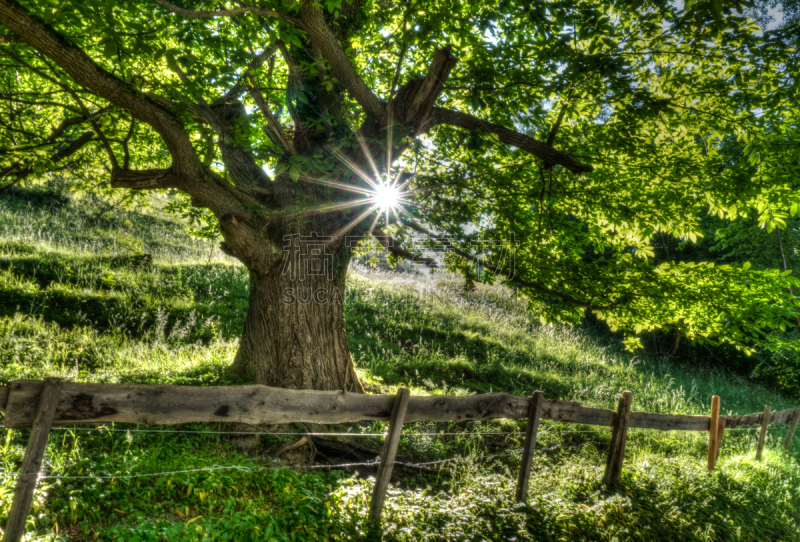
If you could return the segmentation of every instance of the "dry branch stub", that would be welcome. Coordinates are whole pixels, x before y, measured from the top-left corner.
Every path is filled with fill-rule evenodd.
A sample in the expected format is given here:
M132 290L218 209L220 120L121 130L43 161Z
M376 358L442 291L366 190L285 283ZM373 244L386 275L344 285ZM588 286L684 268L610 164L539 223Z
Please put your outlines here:
M411 392L406 388L400 388L394 400L389 426L388 435L386 439L377 475L370 508L370 520L378 524L380 520L394 463Z
M800 407L794 410L792 418L791 418L789 430L785 439L783 447L784 450L788 451L799 421L800 421Z
M614 415L614 422L604 477L604 482L611 487L620 484L630 417L631 413L632 395L631 391L624 391L618 403L617 410Z
M58 379L46 379L43 384L43 391L37 402L32 428L17 482L11 507L5 529L4 542L19 542L25 533L26 519L31 506L34 491L42 464L43 458L62 386L62 381Z
M517 484L515 497L517 502L524 502L527 498L533 455L535 448L542 408L543 398L543 391L535 391L530 400L529 413L518 481Z
M710 417L709 434L709 439L708 458L707 462L709 471L713 471L716 465L717 451L717 441L719 434L720 406L720 397L716 395L712 397Z
M771 417L771 407L768 405L766 405L762 416L761 425L756 454L756 460L761 460L767 432L768 427L770 423Z

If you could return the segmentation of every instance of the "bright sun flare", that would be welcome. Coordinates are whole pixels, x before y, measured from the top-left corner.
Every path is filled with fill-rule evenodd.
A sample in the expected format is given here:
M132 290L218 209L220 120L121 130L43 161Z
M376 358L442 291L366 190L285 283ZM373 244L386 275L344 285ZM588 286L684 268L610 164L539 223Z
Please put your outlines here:
M374 197L375 205L383 211L385 211L396 208L399 204L400 192L397 187L392 184L385 183L381 183L376 186Z

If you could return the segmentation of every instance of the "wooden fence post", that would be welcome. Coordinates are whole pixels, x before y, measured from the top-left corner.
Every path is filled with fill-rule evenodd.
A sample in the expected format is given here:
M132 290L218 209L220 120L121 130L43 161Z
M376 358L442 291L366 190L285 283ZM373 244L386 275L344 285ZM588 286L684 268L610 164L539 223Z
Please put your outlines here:
M726 420L723 418L721 418L718 423L718 429L716 443L715 461L718 459L722 441L723 439L724 431L726 424Z
M709 472L715 469L717 454L717 441L719 433L720 396L712 396L709 431L709 444L707 464Z
M620 483L626 443L632 400L632 393L625 390L619 400L617 410L614 415L612 434L611 440L604 477L604 482L610 486L614 486Z
M395 399L389 423L389 428L377 475L370 508L370 520L378 524L380 520L395 459L410 395L410 391L406 388L400 388Z
M19 472L14 495L5 530L4 542L19 542L25 533L26 521L32 502L34 492L59 398L62 387L62 380L54 378L49 378L44 381L43 390L39 400L22 465Z
M796 428L800 419L800 406L795 411L793 416L791 420L789 430L786 439L785 438L783 449L788 451L792 440L795 433Z
M771 407L767 405L764 410L761 421L761 427L758 442L756 454L756 460L761 460L766 437L767 431L769 425L771 414Z
M526 433L523 449L520 470L517 484L515 497L517 502L524 502L527 498L533 455L535 449L540 419L543 400L543 391L534 391L530 401Z

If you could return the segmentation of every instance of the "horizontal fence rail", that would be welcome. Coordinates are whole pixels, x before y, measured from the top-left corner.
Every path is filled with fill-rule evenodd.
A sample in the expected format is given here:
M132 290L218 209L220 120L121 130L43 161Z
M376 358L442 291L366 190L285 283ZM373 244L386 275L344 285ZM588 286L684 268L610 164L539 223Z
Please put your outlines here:
M366 421L389 421L395 396L326 391L292 390L257 385L243 386L188 386L80 383L64 382L53 425L107 422L143 424L174 424L216 422L238 422L256 425L261 424L311 423L332 424ZM527 418L530 398L501 393L490 393L464 397L432 396L410 398L404 423L418 422L475 421L500 418L517 419ZM37 402L43 390L43 381L15 380L8 387L0 386L0 411L5 410L5 428L24 428L32 424ZM609 427L613 425L613 410L582 406L577 402L542 399L541 419ZM628 427L688 431L709 431L711 416L654 413L631 411ZM761 425L763 412L738 416L719 416L727 429ZM771 412L769 424L785 424L790 422L797 408Z
M788 450L800 418L800 408L772 412L769 405L762 412L737 416L720 416L720 397L713 396L710 416L654 413L631 411L632 393L624 391L616 410L586 407L574 402L545 399L541 391L535 391L530 398L501 393L492 393L461 397L436 396L412 397L407 389L401 388L397 395L374 395L329 391L290 390L263 386L194 387L188 386L74 383L49 378L44 381L18 380L0 388L0 411L5 411L4 424L7 428L32 428L5 531L4 542L18 542L22 539L36 481L39 475L48 436L53 425L109 422L143 424L172 424L222 422L240 422L254 425L296 423L336 424L363 421L389 421L388 435L378 466L378 474L370 508L370 517L373 524L379 523L404 423L426 421L475 421L500 418L527 419L527 428L515 498L519 501L527 500L532 455L535 450L539 421L543 419L613 428L604 477L606 485L615 486L621 482L628 428L692 431L707 431L709 435L708 468L714 470L725 430L745 426L760 426L756 459L761 459L768 425L788 423L790 427L782 448Z

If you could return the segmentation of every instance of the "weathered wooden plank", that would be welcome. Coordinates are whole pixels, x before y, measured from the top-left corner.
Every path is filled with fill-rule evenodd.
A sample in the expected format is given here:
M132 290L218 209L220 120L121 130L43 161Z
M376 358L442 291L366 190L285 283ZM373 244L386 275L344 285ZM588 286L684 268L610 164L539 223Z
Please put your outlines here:
M715 395L716 396L712 396L709 431L709 440L707 460L707 467L709 471L713 471L715 468L717 456L717 440L719 436L720 406L720 397Z
M390 395L372 395L327 391L292 390L259 386L201 387L154 385L66 383L56 414L56 424L111 422L154 424L173 424L220 421L259 424L304 423L344 423L365 420L389 420L394 397ZM482 420L496 418L523 418L527 416L528 398L502 393L495 393L461 397L437 396L411 398L405 421L435 421ZM15 428L31 425L32 405L41 388L41 382L20 380L12 382L5 420L5 426ZM565 414L557 403L550 408L555 420L570 417L574 408L569 403Z
M43 458L62 386L62 381L58 379L47 379L42 384L42 394L37 401L33 423L26 450L20 470L11 507L5 529L4 542L19 542L25 533L26 519L30 509Z
M619 401L617 409L614 415L614 422L611 440L604 477L604 482L611 487L620 484L623 464L632 403L632 393L629 391L624 391Z
M532 465L533 454L535 449L538 430L542 410L543 396L543 391L535 391L531 397L525 439L523 447L520 470L516 488L516 493L515 497L517 502L524 502L527 498L529 482Z
M258 424L301 423L345 423L366 420L388 421L394 396L358 394L328 391L292 390L259 386L192 387L188 386L66 383L56 414L56 424L112 422L155 424L174 424L219 421ZM406 416L406 422L427 421L461 421L506 418L518 419L527 417L528 399L504 393L493 393L464 397L432 396L411 398ZM19 380L11 382L5 426L12 428L29 426L32 419L32 406L41 388L41 381ZM558 421L610 425L610 410L581 407L579 403L544 399L542 418Z
M790 445L795 433L797 425L800 420L800 407L794 410L789 423L790 425L783 447L784 450L789 450Z
M793 416L796 409L788 409L781 411L776 411L772 412L770 420L770 425L779 424L789 424L791 421Z
M542 406L542 417L546 419L557 421L577 423L581 416L581 412L586 407L581 407L580 403L576 402L558 401L544 399ZM525 401L526 405L523 417L527 417L528 413L527 404L529 399L525 398L520 398Z
M406 388L400 388L395 398L389 424L389 429L376 479L370 507L370 520L378 524L380 520L395 460L411 392Z
M696 431L708 431L710 426L710 417L699 415L661 414L635 411L631 413L630 427L669 430ZM726 429L744 426L753 426L761 424L762 413L756 413L738 416L719 416L726 421ZM771 424L782 424L789 423L794 412L794 408L786 410L773 412L771 416Z
M599 426L611 427L613 422L613 411L609 409L594 408L581 406L576 423Z
M726 416L726 428L730 429L731 428L741 426L754 426L762 424L763 412L756 413L738 416ZM771 412L770 419L770 424L784 424L789 423L794 412L794 409L789 409L785 410Z
M173 424L220 421L257 424L312 423L330 424L389 419L393 396L283 389L258 386L194 387L189 386L66 383L55 417L55 424L115 422L154 424ZM528 414L528 398L502 393L495 393L461 397L435 396L410 398L406 422L476 420L499 418L524 419ZM7 395L5 426L11 428L31 426L35 402L42 389L42 381L19 380L11 382ZM541 419L611 427L614 413L610 410L582 406L578 403L543 399ZM630 427L667 430L708 431L710 417L702 416L630 412ZM725 416L727 428L760 424L762 413L740 416ZM772 413L771 423L788 423L795 409Z
M9 393L9 387L0 385L0 412L5 411L5 408Z
M769 424L771 420L771 407L768 405L766 405L762 416L761 425L757 447L756 456L756 460L761 460L766 437Z
M637 428L645 428L667 430L702 431L708 431L710 419L709 416L670 414L639 412L633 411L630 416L630 427Z

